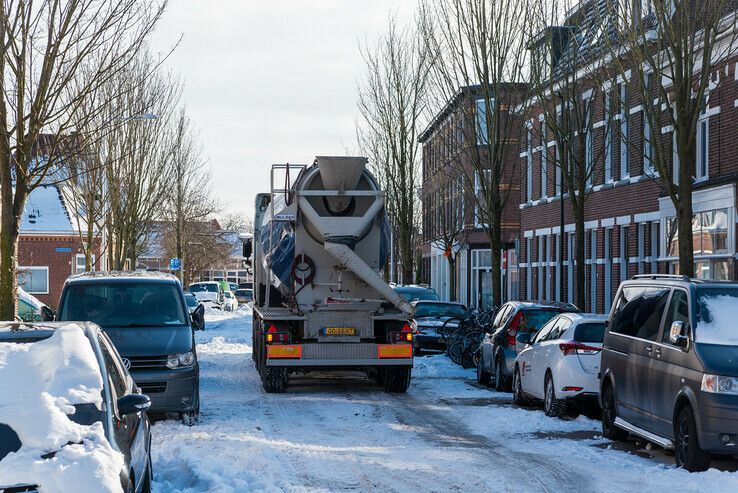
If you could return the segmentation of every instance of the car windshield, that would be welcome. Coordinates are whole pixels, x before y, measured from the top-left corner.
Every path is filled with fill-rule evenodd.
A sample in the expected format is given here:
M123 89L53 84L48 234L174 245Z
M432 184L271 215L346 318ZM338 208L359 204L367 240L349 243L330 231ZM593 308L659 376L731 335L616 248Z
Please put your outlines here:
M520 323L522 327L536 331L540 329L555 316L561 313L561 311L549 309L525 309L523 312L523 316Z
M179 298L177 286L173 283L153 282L96 282L92 283L73 283L66 287L60 319L67 321L92 321L103 327L150 327L186 325L186 318Z
M217 284L192 284L189 288L190 292L213 292L217 293L219 290Z
M439 298L436 292L430 289L418 288L397 288L396 292L407 301L415 301L419 300L423 301L438 301Z
M235 292L235 294L238 296L250 296L251 294L251 290L244 289L240 289Z
M738 287L729 287L710 287L698 288L697 292L698 298L698 322L695 337L696 342L711 344L732 345L738 345L738 331L735 324L735 315L738 311Z
M185 295L185 299L186 303L189 307L195 307L200 303L194 295Z
M425 317L460 317L465 313L466 309L460 305L448 303L417 303L415 307L416 308L415 315L416 318Z
M582 323L578 325L575 330L574 339L575 341L585 343L602 343L604 339L605 327L604 321L602 322L594 322Z

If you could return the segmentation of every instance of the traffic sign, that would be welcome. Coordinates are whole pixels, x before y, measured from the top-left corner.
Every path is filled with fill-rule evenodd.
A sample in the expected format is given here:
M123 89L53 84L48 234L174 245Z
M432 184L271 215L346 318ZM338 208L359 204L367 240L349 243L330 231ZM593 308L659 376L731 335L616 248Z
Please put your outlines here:
M179 270L181 267L181 259L177 258L171 258L169 264L169 269L172 270Z

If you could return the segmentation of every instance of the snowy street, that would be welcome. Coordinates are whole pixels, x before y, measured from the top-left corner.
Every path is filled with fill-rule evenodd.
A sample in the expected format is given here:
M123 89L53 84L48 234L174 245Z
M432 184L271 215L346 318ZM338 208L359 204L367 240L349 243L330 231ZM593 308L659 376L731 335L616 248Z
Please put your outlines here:
M560 491L567 488L582 491L671 491L735 491L738 487L738 473L726 463L705 473L691 474L673 467L673 458L664 453L642 450L633 442L615 446L600 437L600 422L581 417L570 421L548 418L538 409L519 409L511 405L511 396L476 386L473 370L462 370L443 356L417 357L410 391L404 395L386 394L361 375L324 375L292 376L287 394L265 394L251 360L251 314L244 307L234 314L209 313L206 331L197 333L201 373L201 423L189 428L171 420L153 425L153 454L156 492L248 491L373 491Z

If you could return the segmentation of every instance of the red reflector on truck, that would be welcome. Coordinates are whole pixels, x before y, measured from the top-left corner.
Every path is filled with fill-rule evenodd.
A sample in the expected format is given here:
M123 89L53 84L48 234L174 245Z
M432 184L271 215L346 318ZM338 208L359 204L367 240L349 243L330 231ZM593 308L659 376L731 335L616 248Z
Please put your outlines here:
M411 344L380 344L377 346L378 350L378 358L411 358L413 350Z
M277 359L300 359L302 355L302 345L271 345L267 347L267 357Z

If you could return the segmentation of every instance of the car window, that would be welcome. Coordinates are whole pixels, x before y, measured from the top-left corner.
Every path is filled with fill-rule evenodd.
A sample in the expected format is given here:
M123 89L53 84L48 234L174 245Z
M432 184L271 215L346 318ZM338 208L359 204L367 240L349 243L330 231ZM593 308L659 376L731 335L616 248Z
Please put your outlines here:
M557 323L554 326L545 340L555 340L560 339L563 333L567 330L571 323L568 319L562 317L558 319Z
M498 328L504 325L508 315L512 308L512 305L504 305L499 311L493 322L493 328Z
M548 339L548 336L554 327L555 327L559 320L558 318L554 318L544 325L543 328L534 335L531 341L531 344L539 343L544 341Z
M604 321L602 322L592 322L582 323L576 326L574 333L574 340L578 342L587 343L602 343L604 339L605 325Z
M678 320L689 324L689 299L686 291L679 289L675 289L672 296L671 301L667 310L661 342L669 344L670 330L672 324Z
M523 315L520 322L519 330L528 331L536 331L543 327L546 323L556 316L560 314L560 312L556 310L540 309L523 309Z
M179 287L172 282L116 282L95 282L70 284L65 288L64 301L59 320L70 321L92 321L103 327L153 327L186 325L187 321L181 301Z
M434 303L419 303L416 304L415 318L426 317L462 317L466 311L465 307L456 304Z
M192 284L188 289L192 292L219 292L219 287L215 284Z
M104 362L110 385L115 394L113 397L114 402L118 398L119 398L125 395L127 390L127 380L118 362L119 357L113 348L107 341L104 336L100 335L98 336L103 356Z
M189 295L184 297L187 305L190 307L195 307L200 303L194 295Z
M627 287L622 290L613 318L611 332L656 342L661 321L670 292L670 288L644 287Z
M29 303L21 299L18 299L18 315L21 320L27 322L38 321L42 318L36 313L36 308Z
M738 345L738 333L735 322L735 317L738 312L738 289L734 285L718 286L697 287L697 301L698 319L697 326L694 331L695 342L708 344L729 345Z

